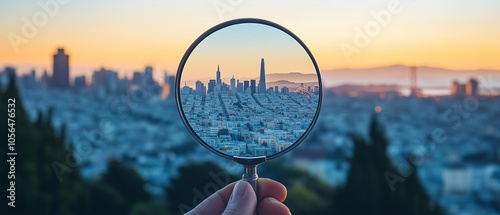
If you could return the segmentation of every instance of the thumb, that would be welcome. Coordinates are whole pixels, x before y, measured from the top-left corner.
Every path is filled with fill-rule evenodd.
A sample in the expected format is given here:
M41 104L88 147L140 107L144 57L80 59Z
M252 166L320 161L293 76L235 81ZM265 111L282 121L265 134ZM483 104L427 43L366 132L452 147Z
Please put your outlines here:
M255 192L249 183L245 181L239 181L234 187L230 198L227 206L222 215L253 215L254 213L257 201Z

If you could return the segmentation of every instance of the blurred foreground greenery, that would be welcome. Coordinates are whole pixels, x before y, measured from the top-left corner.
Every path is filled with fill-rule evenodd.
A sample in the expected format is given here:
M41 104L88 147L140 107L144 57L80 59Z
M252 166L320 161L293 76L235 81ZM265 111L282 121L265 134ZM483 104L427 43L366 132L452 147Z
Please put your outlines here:
M144 188L145 182L135 170L125 164L115 160L109 162L107 171L97 180L83 179L75 162L72 148L65 147L72 144L65 144L65 129L55 130L51 122L52 110L45 113L40 112L36 121L31 123L24 109L12 76L10 82L4 91L0 90L0 108L2 137L7 137L7 98L16 98L16 161L16 207L12 208L4 204L0 207L0 214L76 215L95 214L116 215L120 214L141 215L166 214L182 214L222 187L241 177L228 174L214 163L189 163L179 169L179 174L172 178L165 190L165 197L151 196ZM278 160L269 162L260 169L260 175L279 181L288 188L288 196L285 203L294 214L442 214L439 205L431 201L419 182L416 170L406 178L401 178L400 174L392 165L386 153L388 143L381 125L374 116L369 128L369 140L357 135L351 136L355 145L353 155L349 160L350 168L345 186L333 187L313 177L306 172L289 166ZM396 180L394 192L389 187L385 172L395 173L390 180ZM0 149L0 160L8 160L6 143ZM7 177L0 177L0 183L4 191L8 189ZM0 172L7 173L9 167L7 162L1 162Z

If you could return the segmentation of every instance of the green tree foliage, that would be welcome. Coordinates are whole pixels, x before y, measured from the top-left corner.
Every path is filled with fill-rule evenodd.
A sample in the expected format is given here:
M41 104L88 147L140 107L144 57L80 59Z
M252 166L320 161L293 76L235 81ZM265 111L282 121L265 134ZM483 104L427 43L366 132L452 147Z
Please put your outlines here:
M326 201L320 197L316 192L312 190L307 188L307 187L300 183L294 183L288 190L288 197L285 203L293 214L329 214L325 210L327 205Z
M140 203L135 203L131 209L130 213L128 214L133 215L164 215L169 214L171 213L167 213L164 207L159 206L154 203L147 202L138 202Z
M16 202L16 207L12 208L2 205L3 214L30 214L71 215L86 214L86 209L85 195L81 177L79 173L78 167L67 167L67 160L72 160L72 150L67 150L65 146L65 134L64 125L57 136L55 129L51 125L50 111L45 117L42 113L39 116L40 121L34 124L30 121L28 116L23 107L22 101L16 85L15 76L11 74L9 84L4 92L0 93L1 95L0 109L1 113L0 124L1 136L6 138L8 133L7 116L7 109L8 99L15 99L15 152L17 152L15 168ZM61 178L59 178L52 166L53 163L58 163L66 166L70 171ZM9 159L6 155L8 149L5 145L0 148L1 161ZM6 177L1 177L0 185L4 186L8 184ZM3 173L8 168L3 161L2 168Z
M126 205L125 200L118 191L109 185L102 182L98 181L91 184L89 189L90 195L90 203L91 207L90 212L92 214L121 215L125 214L123 209Z
M260 176L275 180L283 184L288 190L287 198L284 203L288 206L292 214L300 215L315 214L330 214L328 205L331 203L334 190L331 186L310 175L310 174L303 170L291 167L287 167L285 164L284 157L277 160L270 161L260 167L259 174Z
M123 198L125 202L125 207L122 208L123 210L121 214L125 214L130 210L132 205L137 202L146 202L150 200L150 195L145 189L145 182L139 174L131 167L117 161L113 159L109 164L107 172L102 175L101 180L103 182L115 189Z
M375 115L373 116L369 128L369 141L357 135L353 135L354 149L353 157L349 159L351 167L348 173L348 178L346 184L338 189L334 197L333 211L337 214L404 214L409 215L416 214L442 214L439 206L432 202L418 180L417 171L415 171L406 178L402 177L395 167L392 164L386 152L387 148L389 142L385 136L383 127L379 123ZM393 183L395 188L392 192L390 185L395 179L397 183ZM394 175L388 175L385 173L391 173Z
M189 211L206 198L215 192L228 184L240 179L239 177L229 174L214 163L207 162L203 163L193 163L180 167L178 176L172 178L170 185L166 189L167 203L171 211L175 212L175 214L180 214Z

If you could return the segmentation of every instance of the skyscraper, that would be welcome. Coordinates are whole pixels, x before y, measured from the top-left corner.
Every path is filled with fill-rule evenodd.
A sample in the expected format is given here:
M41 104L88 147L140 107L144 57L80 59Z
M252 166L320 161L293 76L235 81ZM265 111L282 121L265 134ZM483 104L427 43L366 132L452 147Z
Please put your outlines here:
M59 48L57 54L53 55L53 72L52 83L52 87L57 88L68 88L69 86L69 56L64 53L64 49L63 48Z
M215 86L216 84L216 80L209 80L208 87L207 95L208 94L213 93L214 91Z
M201 81L197 80L199 81L196 81L196 87L195 85L196 89L195 90L196 94L200 95L201 96L205 96L205 92L206 94L205 89L206 89L204 85Z
M216 83L217 85L221 85L221 74L219 68L219 64L217 69L216 76Z
M146 80L147 81L153 80L153 70L151 66L147 66L145 69L144 77Z
M251 80L250 88L252 93L252 94L256 93L256 80Z
M142 83L143 78L143 74L140 72L137 71L133 73L132 82L133 84L137 85L141 85Z
M266 91L266 86L265 71L265 67L264 60L262 57L261 62L261 67L260 74L259 87L258 92L261 93L265 93Z
M236 89L236 82L234 78L234 74L233 76L230 80L230 87L231 91L235 91Z
M249 87L249 81L244 81L244 89L243 87L244 92L247 92L247 90Z
M244 92L243 89L243 83L242 83L238 81L237 86L237 92L239 93L243 93Z

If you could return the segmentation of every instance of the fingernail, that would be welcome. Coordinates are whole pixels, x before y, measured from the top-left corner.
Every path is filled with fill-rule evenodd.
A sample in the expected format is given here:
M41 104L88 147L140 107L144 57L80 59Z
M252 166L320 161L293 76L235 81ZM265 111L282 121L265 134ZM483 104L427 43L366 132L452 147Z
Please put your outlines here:
M272 197L267 197L266 199L267 201L280 203L278 200Z
M247 189L248 183L244 181L241 181L237 183L234 188L230 199L232 201L238 200L242 198L243 198L244 195Z

